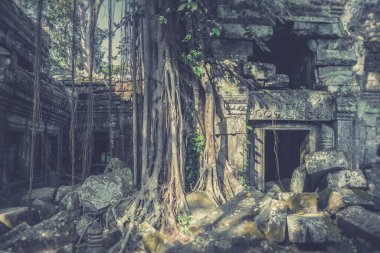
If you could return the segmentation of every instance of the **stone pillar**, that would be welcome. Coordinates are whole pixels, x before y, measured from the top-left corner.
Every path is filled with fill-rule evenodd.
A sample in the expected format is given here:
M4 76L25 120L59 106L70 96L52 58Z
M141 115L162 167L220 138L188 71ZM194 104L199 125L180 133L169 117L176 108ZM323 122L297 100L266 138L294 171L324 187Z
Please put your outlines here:
M357 105L356 101L354 97L337 97L336 102L336 115L335 132L336 138L335 142L336 148L342 151L346 154L349 164L352 169L353 165L354 129L354 120L357 110Z

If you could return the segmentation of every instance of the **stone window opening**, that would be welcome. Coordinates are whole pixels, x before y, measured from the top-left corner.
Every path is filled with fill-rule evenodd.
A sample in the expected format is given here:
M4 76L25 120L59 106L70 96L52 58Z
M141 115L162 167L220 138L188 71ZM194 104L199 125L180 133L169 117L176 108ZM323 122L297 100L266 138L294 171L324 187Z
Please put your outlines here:
M104 170L110 159L109 144L109 132L103 131L105 132L94 132L94 141L93 158L92 165L91 174L100 174L104 172Z
M275 29L274 34L266 44L267 50L257 45L254 46L253 56L248 60L255 62L259 62L272 64L275 66L277 75L286 75L289 79L288 86L280 88L297 89L305 88L308 89L315 89L316 78L315 75L315 54L309 49L308 44L309 38L298 36L292 33L290 24L286 24L284 25L278 25ZM274 86L272 87L276 88L278 87Z

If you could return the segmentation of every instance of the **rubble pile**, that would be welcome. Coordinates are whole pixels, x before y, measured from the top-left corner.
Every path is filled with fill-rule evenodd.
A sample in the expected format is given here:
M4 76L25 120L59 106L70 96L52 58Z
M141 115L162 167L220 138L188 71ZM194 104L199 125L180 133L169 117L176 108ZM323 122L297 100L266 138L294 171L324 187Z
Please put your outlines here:
M77 243L79 251L84 250L87 246L86 240L89 235L89 231L95 221L101 220L105 220L107 208L112 204L121 199L133 190L133 179L131 170L125 167L124 163L118 159L113 158L110 162L103 174L90 176L81 185L69 186L63 185L57 188L49 187L34 189L31 195L32 205L32 217L29 217L27 202L28 195L27 193L21 198L20 203L21 207L9 208L0 210L0 251L13 252L39 252L43 251L64 252L72 252L73 243ZM107 246L107 239L111 241L114 234L108 234L104 233L104 240L103 244ZM102 241L94 244L101 245Z

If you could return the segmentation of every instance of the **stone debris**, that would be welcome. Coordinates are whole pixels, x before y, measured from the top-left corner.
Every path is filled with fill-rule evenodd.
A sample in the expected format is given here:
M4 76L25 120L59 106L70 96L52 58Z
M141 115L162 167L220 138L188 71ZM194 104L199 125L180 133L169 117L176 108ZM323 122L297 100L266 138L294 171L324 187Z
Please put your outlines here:
M375 208L378 210L380 210L380 165L379 167L366 170L365 169L365 174L368 180L368 192L372 197L373 200L375 204Z
M40 200L48 202L53 202L56 190L56 188L52 187L43 187L45 188L41 188L33 189L31 195L31 200L39 199ZM28 193L25 193L21 199L21 203L23 204L27 204L28 197Z
M289 241L295 243L315 243L336 242L340 240L340 231L335 225L331 223L329 213L318 212L320 213L298 214L292 214L287 216L287 224L289 237Z
M306 168L308 175L312 178L313 182L318 183L321 178L329 172L348 168L348 162L346 156L343 152L336 150L327 150L319 151L309 154L305 156L305 162Z
M278 195L279 200L284 201L288 207L290 212L295 213L316 213L317 211L317 193L299 193L287 192L283 192Z
M217 208L217 206L209 197L206 193L202 192L192 192L186 196L187 202L189 206L189 208L194 219L199 220L207 215L213 211Z
M276 75L276 68L274 64L255 62L245 62L243 68L243 74L249 78L253 78L257 81L266 81Z
M326 210L331 213L335 213L346 206L355 205L373 206L374 204L372 200L370 195L365 191L357 189L336 188L338 189L336 189L332 190L330 195L328 199L328 203L326 209Z
M330 188L351 188L366 189L367 187L367 181L362 171L360 170L339 170L341 171L337 171L328 173L324 180L320 185L321 188L327 187Z
M370 241L375 245L379 245L380 235L380 214L377 212L372 212L360 206L350 206L341 211L336 214L336 221L338 226L343 230L345 234L355 237L360 237L366 239Z
M312 186L311 180L308 175L306 170L306 166L304 165L302 165L294 169L291 179L290 187L290 191L293 192L298 193L307 192L311 190L311 184Z

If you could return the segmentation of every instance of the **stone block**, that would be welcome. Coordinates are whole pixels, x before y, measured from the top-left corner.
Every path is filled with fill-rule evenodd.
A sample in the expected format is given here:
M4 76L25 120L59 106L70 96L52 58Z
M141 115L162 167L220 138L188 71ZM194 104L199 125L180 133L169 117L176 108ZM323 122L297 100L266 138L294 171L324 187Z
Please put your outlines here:
M336 214L336 223L344 233L349 236L356 237L360 237L370 241L375 245L378 245L380 238L380 214L378 213L372 212L360 206L350 206L341 211Z
M269 80L265 81L264 85L266 89L267 88L285 88L288 86L289 82L289 78L287 75L283 74L277 74L269 78Z
M14 207L12 208L7 208L0 210L0 222L10 228L14 228L15 227L23 222L29 221L29 218L28 207ZM32 209L32 221L37 223L40 219L38 212L34 209Z
M348 168L349 166L346 156L343 152L336 150L321 150L323 151L318 151L311 154L307 154L305 157L305 161L306 169L308 174L312 179L314 183L318 182L325 175L330 172L334 171Z
M58 187L54 200L55 203L59 203L63 198L64 197L72 190L72 187L70 186L63 185L59 187Z
M32 208L34 208L39 214L42 220L50 218L58 212L58 207L53 205L52 203L46 202L39 199L35 199L32 203Z
M7 243L13 239L13 238L17 238L18 236L26 231L31 229L31 226L25 222L22 223L18 225L8 232L0 237L0 245L5 245ZM1 246L0 247L1 249Z
M186 196L187 202L192 215L195 220L198 220L202 218L207 215L215 209L217 208L217 206L209 197L206 193L202 192L192 192Z
M227 59L234 60L242 60L246 61L248 57L252 55L253 53L253 42L247 41L236 40L228 39L215 39L212 43L211 45L214 56L218 59L223 60Z
M7 242L0 246L0 250L4 250L12 252L57 252L63 247L71 242L72 236L70 232L71 226L69 218L68 213L64 212L60 212L51 218L40 223L36 225L31 228L7 241Z
M366 189L367 187L367 182L365 177L362 171L360 170L341 170L339 171L331 172L327 174L327 175L324 179L321 184L321 188L327 187L332 188L351 188Z
M311 191L312 182L308 175L306 170L306 166L304 164L298 167L294 170L291 178L290 189L291 192L299 193Z
M259 206L261 206L260 210L258 214L254 219L258 229L263 233L268 240L278 242L282 242L285 240L286 228L286 219L287 215L288 207L286 202L268 198Z
M328 65L332 66L336 65L337 66L352 66L356 64L357 59L354 51L341 51L337 50L319 49L316 53L316 65L319 66L328 66Z
M299 21L295 22L293 28L293 32L298 36L311 36L319 38L337 38L341 36L342 34L338 23L320 23L314 22L316 23L306 22L297 22Z
M368 193L371 195L373 200L375 204L375 208L378 210L380 210L380 168L374 168L366 170L365 169L365 174L368 180Z
M318 72L318 76L320 84L318 85L327 87L330 86L344 86L342 85L350 86L355 82L353 74L350 67L332 66L327 66L323 67L319 67L317 68Z
M247 40L252 40L256 39L260 40L265 41L269 40L273 34L273 29L271 26L257 25L246 25L231 23L226 23L222 24L222 36L227 38Z
M39 199L47 202L51 202L52 203L54 199L54 195L56 191L56 188L52 187L43 187L45 188L40 188L32 190L31 196L31 200ZM28 193L26 193L22 196L21 201L23 204L27 204L28 198Z
M79 197L77 192L70 192L63 197L58 204L59 204L59 210L64 211L74 211L79 209L80 207L80 202Z
M356 189L355 189L338 188L331 191L331 193L328 199L328 202L326 210L331 213L335 213L347 206L357 205L372 206L374 205L370 195L366 192L362 190Z
M283 192L278 194L279 200L282 201L286 203L288 207L290 212L297 213L313 213L317 212L317 193L301 193L287 192Z
M93 176L88 177L83 184L79 187L77 191L79 198L80 204L83 208L85 212L94 212L96 213L104 209L111 204L112 201L116 201L123 197L124 193L123 188L123 178L113 172L110 172L105 174Z
M333 224L331 223L330 218L328 213L322 212L317 213L303 214L293 214L287 216L287 223L288 227L289 241L295 243L318 243L333 242L340 241L340 237L341 238L339 229Z
M276 68L274 64L255 62L245 62L243 68L243 72L245 76L249 77L253 77L256 81L267 80L268 80L276 74Z

